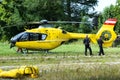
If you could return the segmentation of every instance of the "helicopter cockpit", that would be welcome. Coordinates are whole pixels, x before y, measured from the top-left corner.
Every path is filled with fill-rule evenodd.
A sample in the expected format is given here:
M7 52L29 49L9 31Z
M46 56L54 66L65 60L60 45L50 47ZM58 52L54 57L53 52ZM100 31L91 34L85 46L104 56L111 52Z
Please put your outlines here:
M47 36L48 35L41 33L34 33L26 32L22 32L20 33L15 36L11 38L10 42L11 42L14 46L16 42L30 41L32 41L45 40ZM13 47L13 46L12 45L12 47Z

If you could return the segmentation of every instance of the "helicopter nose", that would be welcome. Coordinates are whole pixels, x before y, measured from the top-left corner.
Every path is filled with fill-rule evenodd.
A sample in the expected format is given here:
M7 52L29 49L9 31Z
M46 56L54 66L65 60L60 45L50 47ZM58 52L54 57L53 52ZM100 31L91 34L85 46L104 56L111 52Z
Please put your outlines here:
M16 45L12 43L10 45L10 49Z
M22 35L26 33L27 32L22 32L16 35L10 39L10 44L11 42L10 48L14 47L16 43L20 38Z
M16 43L16 39L15 41L12 37L10 40L11 45L10 43L10 48L14 47Z

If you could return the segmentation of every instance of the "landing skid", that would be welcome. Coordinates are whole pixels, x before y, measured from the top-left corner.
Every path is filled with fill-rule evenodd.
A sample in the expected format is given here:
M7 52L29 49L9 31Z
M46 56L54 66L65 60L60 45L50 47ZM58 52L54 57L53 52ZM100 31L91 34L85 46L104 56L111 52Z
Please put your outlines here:
M20 49L20 51L17 50L17 54L19 52L25 54L36 53L42 52L43 53L49 53L49 50L33 50L29 49L31 50L25 48L21 48L23 49Z

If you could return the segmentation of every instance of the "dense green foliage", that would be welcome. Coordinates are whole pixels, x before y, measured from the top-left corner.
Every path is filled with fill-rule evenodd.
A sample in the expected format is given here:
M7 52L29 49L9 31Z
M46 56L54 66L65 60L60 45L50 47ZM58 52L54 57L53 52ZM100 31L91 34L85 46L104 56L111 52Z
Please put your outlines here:
M43 19L45 19L55 21L81 21L83 17L84 16L88 15L89 16L94 15L94 6L98 5L97 4L97 0L51 0L53 1L49 0L1 0L0 7L0 31L3 39L8 39L12 36L16 34L17 31L18 33L24 30L24 26L26 22L33 21L39 21ZM73 27L70 28L68 28L73 30ZM15 28L14 30L12 29Z
M22 31L24 31L24 28L26 24L26 22L35 21L39 21L43 19L45 19L55 21L82 21L89 22L88 20L89 18L93 18L93 23L85 24L72 24L62 25L65 30L73 32L83 32L88 33L92 31L95 32L99 29L105 20L109 18L117 18L118 22L115 29L118 34L120 33L120 28L118 27L120 24L119 18L120 16L119 11L120 13L119 5L120 7L120 0L117 0L116 5L111 5L107 7L100 13L95 12L94 9L94 8L97 4L98 0L51 0L53 1L49 0L1 0L0 5L0 39L7 40L8 40L14 35ZM94 28L95 31L92 30L92 28ZM94 27L91 28L91 26L95 26ZM84 18L89 17L86 19Z

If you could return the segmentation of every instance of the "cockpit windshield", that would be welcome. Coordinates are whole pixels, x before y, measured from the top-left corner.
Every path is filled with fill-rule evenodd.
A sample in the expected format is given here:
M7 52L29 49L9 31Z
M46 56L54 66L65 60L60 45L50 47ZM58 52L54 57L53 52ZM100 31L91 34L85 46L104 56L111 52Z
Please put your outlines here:
M10 39L13 41L16 41L17 40L24 34L26 33L24 32L22 32L20 33Z

